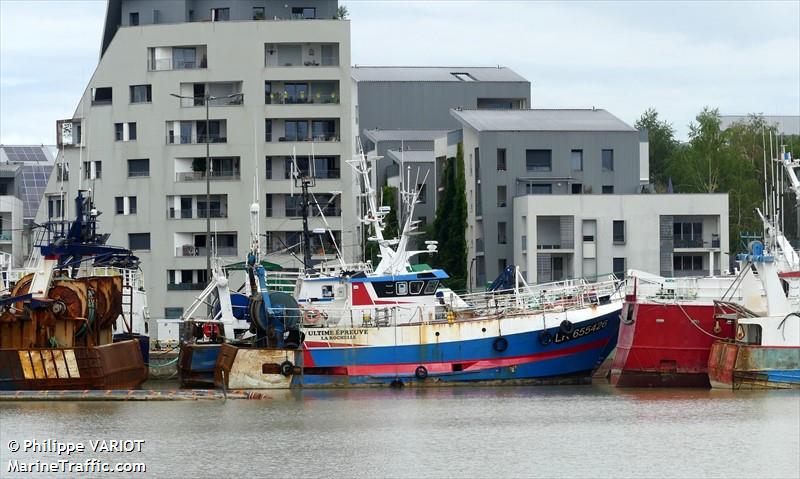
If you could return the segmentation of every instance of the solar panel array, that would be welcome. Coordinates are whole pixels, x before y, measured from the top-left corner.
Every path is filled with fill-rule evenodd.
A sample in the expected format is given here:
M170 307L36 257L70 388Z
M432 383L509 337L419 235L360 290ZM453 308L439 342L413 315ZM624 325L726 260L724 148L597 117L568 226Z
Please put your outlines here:
M32 220L36 215L39 204L43 197L49 177L54 166L53 164L43 163L45 164L29 164L22 166L20 171L21 185L19 189L19 193L23 202L23 218L26 220Z
M10 162L49 162L48 158L42 150L42 147L26 146L4 146L3 149Z

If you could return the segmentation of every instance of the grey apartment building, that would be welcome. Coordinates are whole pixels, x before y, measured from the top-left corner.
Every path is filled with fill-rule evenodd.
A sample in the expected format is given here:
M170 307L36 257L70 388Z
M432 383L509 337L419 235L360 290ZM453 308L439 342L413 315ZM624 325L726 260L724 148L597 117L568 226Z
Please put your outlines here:
M100 218L103 231L113 232L111 243L127 245L141 257L152 318L177 317L206 283L206 218L210 216L218 255L226 262L239 261L249 249L249 207L257 190L261 209L260 227L269 261L291 268L301 266L289 250L299 251L301 226L299 192L290 176L290 158L295 155L298 169L313 172L317 178L313 191L348 261L359 251L353 176L345 162L353 152L353 129L350 80L350 21L335 19L337 1L189 0L158 2L143 0L110 0L108 4L100 61L73 115L57 124L62 166L50 179L45 200L50 207L40 209L39 221L69 213L77 189L91 189L97 206L104 214ZM319 235L313 245L314 260L332 259L334 249L325 235ZM210 201L206 201L206 142L210 150ZM317 210L310 226L317 229L325 224ZM211 120L206 124L206 106ZM59 190L68 192L62 200Z

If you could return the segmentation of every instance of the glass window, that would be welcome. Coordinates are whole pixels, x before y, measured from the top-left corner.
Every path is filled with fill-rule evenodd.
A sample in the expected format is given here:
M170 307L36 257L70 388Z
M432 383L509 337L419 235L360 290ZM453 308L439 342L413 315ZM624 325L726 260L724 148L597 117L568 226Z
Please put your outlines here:
M613 260L613 272L616 276L621 277L625 276L626 268L626 259L621 257L614 257Z
M265 119L265 141L267 142L271 142L272 140L272 131L273 127L271 119Z
M547 184L527 183L526 186L526 194L534 195L545 194L552 194L552 184Z
M418 199L418 203L423 204L427 203L427 191L426 184L417 184L417 190L419 193Z
M506 171L507 166L506 165L506 149L502 148L497 148L497 171Z
M408 286L407 282L403 281L401 281L396 283L396 294L399 296L403 296L408 294Z
M149 176L149 159L134 159L132 160L128 160L128 177L144 177Z
M336 139L335 126L335 120L314 120L312 126L313 138L318 141L332 141Z
M304 120L285 120L285 141L304 141L308 140L308 121Z
M150 233L129 233L129 248L132 250L150 250Z
M583 171L583 150L571 150L571 167L573 171Z
M334 66L338 65L338 44L323 44L320 49L321 51L321 64L324 66Z
M582 194L583 192L583 185L580 183L573 183L571 186L571 190L572 194Z
M123 124L121 123L115 123L115 141L123 141L124 134L123 131Z
M422 291L425 284L425 282L423 281L411 281L409 284L410 294L413 295L419 295Z
M602 171L614 171L614 151L611 149L602 149Z
M129 215L133 215L137 213L137 197L135 196L130 196L132 197L128 197L129 203Z
M309 101L308 88L308 83L286 83L284 87L284 101L289 104L306 103Z
M184 309L181 307L165 307L164 311L164 315L165 319L179 319L183 314ZM169 276L170 280L169 282L174 284L174 270L170 270L171 275Z
M124 197L115 197L115 210L116 214L124 214Z
M265 7L253 7L253 15L252 19L255 20L264 20L265 18Z
M424 294L429 295L433 294L437 291L439 281L437 280L430 280L425 287Z
M302 65L301 55L302 57L302 49L301 45L280 45L277 51L278 55L278 66L297 66Z
M612 185L603 185L602 188L602 194L614 194L614 186Z
M137 12L130 12L129 15L129 25L132 26L138 26L139 24L139 13Z
M212 8L212 21L230 21L230 8Z
M197 67L196 58L196 48L192 47L187 48L185 47L175 47L172 49L173 59L173 69L192 69Z
M151 85L130 85L130 103L148 103L152 101L152 94Z
M507 207L507 187L504 185L497 185L497 207Z
M498 222L497 225L497 240L498 244L507 244L506 223L507 222Z
M134 122L130 122L129 124L128 122L129 134L129 140L136 140L137 138L137 132L136 123Z
M613 220L613 242L617 244L625 243L625 220Z
M526 167L527 171L551 171L552 167L552 150L526 150Z

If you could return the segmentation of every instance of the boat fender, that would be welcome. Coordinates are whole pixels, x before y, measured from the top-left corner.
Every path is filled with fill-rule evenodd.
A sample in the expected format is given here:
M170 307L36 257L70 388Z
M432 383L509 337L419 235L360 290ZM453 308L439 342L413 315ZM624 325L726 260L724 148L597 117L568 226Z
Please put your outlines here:
M542 345L545 346L549 345L552 341L552 336L546 331L542 331L539 336L539 340Z
M493 343L493 349L498 352L504 352L508 347L508 340L505 338L501 336L496 338Z
M286 360L280 364L280 368L281 374L287 377L293 374L294 370L294 367L291 361Z
M566 335L571 335L574 330L574 326L572 322L567 319L564 319L560 324L559 328L562 333Z
M415 373L416 378L420 380L425 380L428 376L428 371L426 367L421 365L416 368Z

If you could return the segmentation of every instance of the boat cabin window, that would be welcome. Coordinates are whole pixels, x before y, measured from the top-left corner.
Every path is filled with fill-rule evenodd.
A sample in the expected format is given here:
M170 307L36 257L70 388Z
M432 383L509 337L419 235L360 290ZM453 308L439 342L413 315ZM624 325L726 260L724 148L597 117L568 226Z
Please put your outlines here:
M403 296L408 294L408 286L407 282L403 281L396 283L396 294L399 296Z
M422 292L425 282L423 281L412 281L409 283L410 293L412 295L418 295Z
M427 284L424 291L424 294L433 294L436 292L438 285L439 281L437 280L432 280L427 283Z
M322 297L325 298L330 298L334 297L333 289L333 285L326 285L322 286Z

